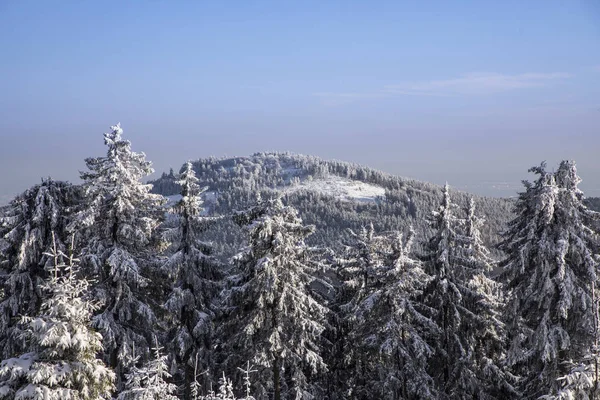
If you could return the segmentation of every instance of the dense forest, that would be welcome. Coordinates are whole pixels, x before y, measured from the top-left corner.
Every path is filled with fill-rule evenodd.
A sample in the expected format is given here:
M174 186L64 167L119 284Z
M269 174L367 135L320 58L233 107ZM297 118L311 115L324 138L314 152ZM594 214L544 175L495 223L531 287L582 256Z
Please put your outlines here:
M143 153L134 152L118 124L105 134L106 156L87 158L81 184L46 179L15 197L0 213L0 399L100 399L287 400L332 399L600 399L599 359L598 270L600 266L600 213L600 199L584 198L574 161L563 161L551 173L543 163L530 169L534 177L513 200L483 197L396 176L353 164L285 153L261 153L248 157L193 160L151 182L144 182L154 171Z
M443 188L436 185L391 175L359 165L338 161L327 161L315 157L283 153L259 153L250 157L202 159L192 162L199 184L207 189L202 196L206 215L222 216L249 207L259 198L267 198L277 195L282 197L287 204L296 208L305 223L315 225L317 231L306 240L308 244L336 248L349 237L349 232L371 224L378 231L406 230L412 226L421 238L432 233L426 218L442 201ZM512 217L513 200L507 199L475 196L450 189L454 200L461 208L466 208L471 198L475 200L476 207L487 220L482 232L485 244L495 252L495 246L500 240L498 233L502 231ZM218 228L213 230L211 239L219 245L221 254L232 255L243 240L242 231L228 219L222 219ZM172 170L150 184L154 185L151 192L176 198L180 191L177 174Z

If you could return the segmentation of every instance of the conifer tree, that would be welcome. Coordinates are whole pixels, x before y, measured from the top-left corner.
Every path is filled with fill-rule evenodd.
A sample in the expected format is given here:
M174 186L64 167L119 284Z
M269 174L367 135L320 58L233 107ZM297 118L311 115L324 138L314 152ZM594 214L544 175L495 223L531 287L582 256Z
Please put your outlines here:
M480 398L504 399L519 398L520 394L515 386L517 378L508 371L506 367L505 351L507 343L507 334L503 319L502 312L505 302L503 285L492 279L488 276L498 264L489 256L490 252L483 243L481 237L481 230L485 220L477 215L475 201L471 197L466 213L464 237L466 241L464 248L458 251L465 251L462 259L468 273L465 277L466 287L473 295L463 297L465 308L473 313L476 317L471 319L472 324L461 330L461 334L473 348L472 352L473 368L479 386L477 394Z
M431 278L424 273L420 263L410 257L412 233L405 241L401 234L394 234L388 238L384 251L385 257L382 265L377 272L379 284L370 295L359 302L354 313L354 322L350 341L366 361L366 381L363 388L358 387L350 394L353 398L368 399L375 398L388 400L407 399L438 399L432 379L427 370L428 360L433 354L433 349L425 340L437 334L439 329L433 320L424 315L424 306L417 300Z
M590 211L583 204L583 194L578 188L579 180L574 162L563 161L556 173L547 172L545 164L529 169L539 176L534 183L524 182L525 191L520 194L515 209L517 215L510 225L502 246L508 257L503 261L504 273L511 294L506 311L511 341L508 356L509 364L523 376L523 389L525 398L552 397L564 398L592 396L597 393L596 373L589 368L581 369L597 347L598 330L597 299L598 235L597 230L598 214ZM565 383L577 381L576 376L578 372L586 371L591 382L587 389L577 385L565 388Z
M25 325L24 334L27 344L28 352L17 358L7 359L0 364L0 399L88 400L110 399L113 388L114 373L95 357L102 351L101 335L91 330L90 319L95 306L85 299L89 285L88 281L79 277L79 269L72 254L68 257L60 250L55 241L53 248L46 255L54 261L49 270L50 277L42 287L47 294L43 301L39 314L34 317L23 317L21 322Z
M176 385L166 382L171 376L168 371L167 362L167 356L161 355L161 349L155 337L155 344L152 350L153 358L147 364L140 368L133 366L127 376L126 389L119 394L118 400L178 400L174 394L177 389ZM140 359L137 356L135 363Z
M372 223L356 231L348 230L348 237L342 248L341 254L335 258L336 271L341 283L336 291L335 300L331 306L333 313L331 347L327 359L332 370L326 379L333 382L335 395L344 398L350 395L358 398L369 395L369 383L374 380L373 376L376 372L371 369L363 348L355 345L361 338L356 338L358 325L358 310L362 302L372 294L380 284L380 270L383 265L383 253L385 238L376 232Z
M238 370L243 373L243 385L245 390L244 393L244 397L239 400L257 400L251 394L251 389L252 385L250 377L251 373L257 372L250 364L250 362L247 362L246 368L242 368L238 367Z
M374 289L379 284L378 280L379 276L378 273L383 261L382 257L385 240L383 236L376 234L372 223L367 226L363 226L360 231L356 232L349 230L350 239L344 249L344 255L336 261L339 266L338 270L343 281L343 285L341 297L341 301L346 302L342 306L342 310L351 314L358 304L371 294Z
M106 156L86 159L88 171L80 173L87 202L71 227L80 231L86 240L82 253L82 261L87 273L93 275L97 282L93 289L93 295L102 304L93 321L102 334L108 363L117 372L117 388L120 389L124 371L123 364L132 359L131 348L149 349L150 334L156 319L148 292L150 261L152 255L153 233L164 213L162 196L150 193L151 185L141 183L141 179L153 172L150 162L146 161L143 153L132 152L130 142L122 139L122 129L117 125L110 128L111 132L103 134L107 150Z
M435 355L430 364L430 370L441 396L450 398L452 393L458 395L454 385L458 384L462 386L464 382L459 382L463 371L468 368L467 364L470 358L458 335L461 323L461 313L459 309L462 301L460 282L457 282L456 277L466 275L461 262L456 263L457 253L456 249L466 243L456 229L460 222L454 214L455 205L450 200L449 188L446 183L443 194L443 201L438 210L434 212L431 222L434 233L427 243L425 258L424 256L426 270L433 278L424 291L424 303L434 311L433 318L440 330L439 334L429 339ZM457 263L459 267L454 270Z
M240 215L238 219L247 223L250 244L235 259L240 273L231 278L233 286L226 294L227 320L221 331L223 339L222 350L227 356L225 364L231 369L242 366L248 359L260 370L257 385L257 398L264 399L268 388L272 388L275 400L283 398L302 398L310 393L309 377L326 369L320 354L320 335L324 328L326 309L311 296L309 285L312 280L313 269L307 258L307 247L304 242L305 238L313 232L313 226L304 226L295 209L283 205L280 199L266 201L248 212Z
M456 399L471 398L478 399L487 398L506 399L514 395L512 387L505 376L488 376L490 371L501 372L498 356L492 350L499 351L495 346L502 346L501 326L498 321L488 319L495 316L493 297L489 293L490 287L482 275L482 266L486 266L486 260L477 255L478 247L475 220L468 222L456 215L457 206L451 202L449 188L446 183L443 194L443 201L438 211L433 213L432 226L435 231L426 246L425 263L427 270L433 278L424 291L424 304L434 311L432 318L441 330L438 335L429 338L429 343L434 349L434 356L430 358L429 369L441 398ZM481 329L496 343L489 349L481 346ZM480 371L480 363L485 363L486 371Z
M47 276L46 268L52 265L53 260L44 254L52 245L52 233L56 233L56 245L58 249L65 249L63 242L66 238L66 227L70 209L78 200L77 188L65 182L55 181L49 178L14 198L0 216L0 239L3 243L0 255L0 270L4 270L0 285L3 296L0 296L0 358L14 357L24 351L22 337L19 333L18 322L21 316L36 316L41 303L41 285Z
M168 239L173 243L174 253L165 261L163 268L175 283L165 305L170 314L174 328L168 338L172 345L170 349L176 356L177 361L184 370L186 393L190 395L190 386L194 381L193 371L198 367L211 371L214 366L211 355L214 312L213 303L219 289L218 281L220 277L215 258L209 255L210 246L200 240L199 236L209 225L210 219L202 216L202 207L201 190L191 162L186 162L178 182L181 187L181 198L173 208L177 216L177 226L167 232ZM198 359L201 365L195 365ZM208 380L210 374L205 374Z

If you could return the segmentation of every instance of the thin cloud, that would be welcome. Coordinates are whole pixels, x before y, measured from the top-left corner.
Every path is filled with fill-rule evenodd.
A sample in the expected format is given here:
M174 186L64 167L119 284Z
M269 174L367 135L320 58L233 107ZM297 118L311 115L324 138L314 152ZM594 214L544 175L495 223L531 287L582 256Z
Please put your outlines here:
M572 77L572 74L557 72L552 73L527 73L511 75L496 73L469 73L457 78L438 80L407 82L394 85L388 85L376 92L366 93L353 92L345 93L323 92L312 94L320 99L322 104L328 106L339 106L365 99L398 96L422 96L445 97L489 95L504 92L549 86Z
M318 97L323 105L328 106L338 106L348 104L355 102L359 100L371 98L382 97L386 95L383 93L346 93L324 92L313 93L314 96Z
M569 78L572 75L565 73L529 73L510 75L495 73L471 73L457 78L442 80L436 80L420 82L410 82L402 84L386 86L384 89L387 93L401 95L432 96L486 95L522 89L547 86L555 82Z

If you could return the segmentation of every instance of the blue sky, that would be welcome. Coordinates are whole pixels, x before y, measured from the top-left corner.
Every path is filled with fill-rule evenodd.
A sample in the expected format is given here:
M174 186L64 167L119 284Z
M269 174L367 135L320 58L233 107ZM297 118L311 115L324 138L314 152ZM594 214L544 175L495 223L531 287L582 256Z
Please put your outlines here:
M392 173L438 183L448 182L457 187L488 195L510 195L519 189L529 167L545 160L553 167L562 159L576 159L586 194L600 196L600 3L594 0L552 1L317 1L287 2L245 1L205 2L201 1L55 2L0 0L0 196L11 196L47 176L76 181L85 157L103 154L102 133L119 120L136 150L145 152L158 171L180 166L183 161L211 155L248 155L256 151L283 150L357 162Z

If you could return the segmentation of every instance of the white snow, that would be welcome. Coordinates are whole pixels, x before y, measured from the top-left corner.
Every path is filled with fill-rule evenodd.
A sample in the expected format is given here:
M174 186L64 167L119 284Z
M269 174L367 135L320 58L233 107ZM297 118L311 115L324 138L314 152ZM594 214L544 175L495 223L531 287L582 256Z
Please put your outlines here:
M206 191L201 195L204 202L202 206L203 210L202 209L201 215L206 216L209 214L210 203L216 201L217 196L216 192L212 191ZM165 196L167 200L165 207L169 208L173 206L182 199L181 194L174 194L176 195Z
M170 207L174 206L177 202L181 200L182 196L180 194L176 194L174 195L166 196L167 200L167 204L164 206L169 207Z
M202 193L202 197L204 202L212 202L216 201L217 195L218 194L214 191L206 191Z
M300 190L316 191L325 194L333 196L346 201L374 202L379 198L384 198L386 190L382 187L333 175L329 175L325 177L312 180L306 179L295 185L289 186L283 189L284 192L294 192Z

